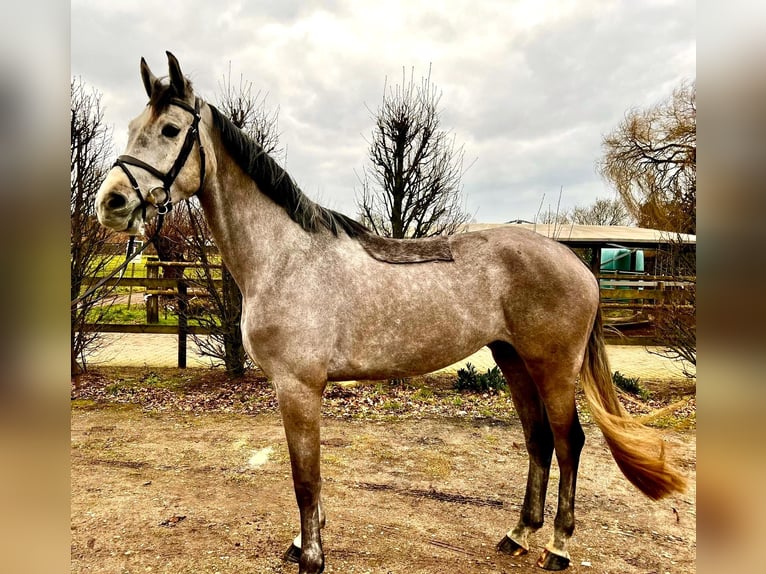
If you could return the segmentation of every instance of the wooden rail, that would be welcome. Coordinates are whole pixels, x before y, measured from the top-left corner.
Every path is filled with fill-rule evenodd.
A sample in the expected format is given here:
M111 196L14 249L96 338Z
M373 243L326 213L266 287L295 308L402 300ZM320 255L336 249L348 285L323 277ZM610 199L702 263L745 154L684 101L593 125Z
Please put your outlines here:
M175 325L147 324L96 323L90 323L85 325L85 331L92 332L126 333L139 334L179 334L179 327ZM210 334L211 330L207 327L196 325L187 325L185 332L189 334L201 335Z
M652 310L660 308L664 305L671 303L676 307L686 308L686 303L696 284L693 278L683 277L626 275L616 276L601 274L599 278L602 309Z

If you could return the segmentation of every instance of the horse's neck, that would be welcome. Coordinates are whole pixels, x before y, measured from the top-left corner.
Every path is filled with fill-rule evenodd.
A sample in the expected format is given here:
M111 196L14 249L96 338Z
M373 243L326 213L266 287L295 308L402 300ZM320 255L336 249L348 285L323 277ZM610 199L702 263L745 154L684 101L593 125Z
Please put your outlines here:
M248 176L224 153L217 156L217 168L215 176L210 179L200 197L200 201L209 226L226 265L243 292L253 289L260 280L266 281L276 273L282 264L282 258L291 252L304 248L309 239L308 234L299 228L288 216L284 209L260 192L254 181Z

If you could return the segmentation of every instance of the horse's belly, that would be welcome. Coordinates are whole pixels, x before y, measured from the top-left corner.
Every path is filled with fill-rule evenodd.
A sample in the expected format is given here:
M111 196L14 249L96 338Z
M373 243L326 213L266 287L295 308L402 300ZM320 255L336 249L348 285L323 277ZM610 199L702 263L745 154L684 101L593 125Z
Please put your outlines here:
M329 363L328 380L380 379L414 376L436 371L455 363L474 353L495 339L487 333L465 332L461 333L435 325L428 325L421 334L394 330L357 340L344 348L340 347Z
M472 350L449 356L441 355L437 357L419 356L392 358L385 360L364 362L354 361L349 361L344 364L331 365L328 375L328 381L365 380L373 380L408 377L421 375L440 370L461 360L479 350L484 345L480 345Z

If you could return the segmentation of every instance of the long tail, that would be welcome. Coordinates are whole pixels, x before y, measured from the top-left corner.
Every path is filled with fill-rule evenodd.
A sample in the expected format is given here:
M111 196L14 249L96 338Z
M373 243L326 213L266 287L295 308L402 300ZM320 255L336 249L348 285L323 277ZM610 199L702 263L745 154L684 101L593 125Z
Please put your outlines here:
M685 480L680 473L666 462L663 440L657 433L632 419L619 402L614 388L603 337L601 312L599 311L589 340L581 373L581 380L590 411L602 432L617 464L627 479L651 499L657 500L673 492L685 490Z

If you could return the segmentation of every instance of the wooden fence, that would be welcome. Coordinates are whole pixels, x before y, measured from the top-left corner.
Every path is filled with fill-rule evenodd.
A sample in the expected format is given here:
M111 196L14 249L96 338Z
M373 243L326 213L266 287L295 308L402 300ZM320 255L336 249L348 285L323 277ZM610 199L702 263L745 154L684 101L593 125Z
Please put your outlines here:
M688 299L696 285L696 278L690 277L655 276L622 274L618 275L602 274L598 276L600 285L601 305L603 309L655 309L668 303L672 300L674 304L679 304L679 298Z
M611 344L650 345L661 343L651 335L645 333L651 327L651 315L667 304L694 309L690 299L696 284L696 277L655 276L632 274L602 274L597 277L600 284L602 307L607 317L606 341ZM108 287L117 285L142 289L146 297L147 322L142 324L93 323L85 326L86 330L101 332L172 334L178 335L178 365L181 369L186 366L187 337L191 334L210 334L210 329L197 325L189 325L186 310L190 296L207 297L206 291L199 286L199 282L187 277L175 278L159 277L159 268L200 268L202 264L179 262L162 262L151 259L145 263L146 277L116 277L105 283ZM178 325L158 325L159 296L169 297L174 300L178 316ZM97 276L84 281L85 286L98 282ZM221 287L221 279L214 279L215 287ZM630 313L624 321L619 315L626 316Z
M103 284L108 287L114 286L143 288L146 308L146 322L142 324L104 323L91 323L84 325L88 331L99 332L164 334L176 334L178 338L178 368L186 368L187 343L188 335L205 335L211 332L208 327L189 324L187 310L189 296L207 296L207 292L199 286L199 281L187 277L171 278L159 277L159 268L178 268L187 269L202 268L201 263L173 262L161 262L154 258L150 258L145 264L146 277L114 277ZM159 325L159 301L160 295L174 299L178 318L178 325ZM82 281L85 287L99 282L101 277L90 277ZM221 279L212 279L213 283L218 289L221 285ZM220 269L221 265L210 264L209 268ZM188 290L191 285L194 291Z

